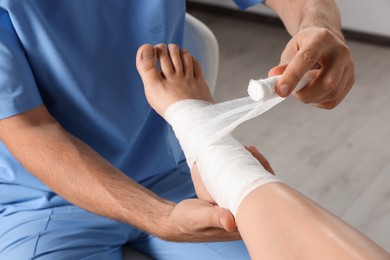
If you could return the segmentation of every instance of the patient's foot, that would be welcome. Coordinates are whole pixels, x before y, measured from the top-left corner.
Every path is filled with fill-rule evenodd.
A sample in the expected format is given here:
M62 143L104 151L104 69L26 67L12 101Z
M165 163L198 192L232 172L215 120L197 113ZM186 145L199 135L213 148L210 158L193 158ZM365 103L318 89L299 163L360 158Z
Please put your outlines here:
M146 97L149 103L159 114L163 116L166 109L174 102L185 99L195 99L213 102L212 96L202 74L200 65L185 49L179 50L178 45L170 44L167 48L164 44L160 44L155 47L151 45L144 45L139 48L137 55L137 69L141 76L144 85ZM160 65L161 73L158 68L158 61Z

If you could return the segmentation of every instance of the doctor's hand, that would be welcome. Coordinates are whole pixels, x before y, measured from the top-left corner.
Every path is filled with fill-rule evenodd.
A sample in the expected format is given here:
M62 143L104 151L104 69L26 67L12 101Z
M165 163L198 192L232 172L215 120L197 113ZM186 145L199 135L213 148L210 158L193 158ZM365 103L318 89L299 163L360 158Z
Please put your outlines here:
M241 237L237 229L233 215L231 214L229 210L219 207L216 205L201 199L186 199L175 205L170 215L170 225L167 225L169 234L167 237L162 237L162 238L170 241L185 242L202 242L225 241L239 240Z
M289 95L306 72L313 69L318 69L317 77L313 80L303 89L293 94L304 103L310 103L317 107L327 109L331 109L335 107L341 102L351 89L354 83L354 65L351 58L349 49L346 45L341 35L337 35L328 29L313 27L308 27L298 32L289 42L285 48L281 56L280 64L269 71L269 76L273 76L282 74L282 78L277 83L276 91L281 97L285 97Z

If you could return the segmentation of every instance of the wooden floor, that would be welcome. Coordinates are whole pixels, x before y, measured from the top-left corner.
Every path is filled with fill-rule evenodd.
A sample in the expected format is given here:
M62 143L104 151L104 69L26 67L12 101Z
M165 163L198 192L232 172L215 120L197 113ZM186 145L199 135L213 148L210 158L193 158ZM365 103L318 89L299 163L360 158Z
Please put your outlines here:
M303 104L292 98L287 100L260 117L244 124L235 131L235 136L245 145L256 145L267 157L277 173L284 181L357 228L390 252L390 48L355 42L349 42L356 66L356 84L344 102L334 110L326 111ZM246 95L246 90L249 79L266 77L268 70L277 64L282 51L289 38L288 34L280 28L197 11L189 12L208 25L215 34L219 42L221 55L219 77L215 96L217 101L228 100Z

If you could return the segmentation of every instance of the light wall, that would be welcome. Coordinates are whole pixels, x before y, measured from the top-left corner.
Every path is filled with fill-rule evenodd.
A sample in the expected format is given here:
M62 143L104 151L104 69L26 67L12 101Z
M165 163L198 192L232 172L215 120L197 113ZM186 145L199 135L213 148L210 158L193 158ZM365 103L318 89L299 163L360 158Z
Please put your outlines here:
M371 1L363 0L336 0L342 16L342 22L343 28L359 32L367 33L381 36L390 37L390 0L375 0ZM191 2L209 3L214 5L218 5L226 7L237 8L232 0L191 0ZM269 15L275 15L272 10L269 9L263 5L258 5L248 9L247 11Z

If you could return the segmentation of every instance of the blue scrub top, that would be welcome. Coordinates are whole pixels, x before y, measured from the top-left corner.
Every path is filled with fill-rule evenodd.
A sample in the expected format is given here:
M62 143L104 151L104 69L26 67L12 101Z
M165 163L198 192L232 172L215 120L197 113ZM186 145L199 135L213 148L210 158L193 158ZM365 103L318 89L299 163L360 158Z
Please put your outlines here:
M145 98L143 86L135 66L136 50L143 44L171 43L182 44L184 27L185 7L185 0L117 0L113 1L101 0L0 0L0 119L20 114L43 104L65 129L83 141L135 181L139 181L160 173L174 170L185 158L172 131L165 121L152 110ZM10 214L17 211L51 207L67 203L27 171L12 155L0 140L0 214ZM242 9L259 2L260 0L235 0Z

